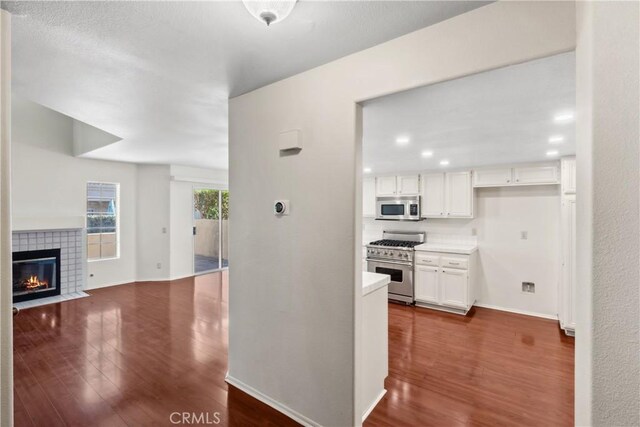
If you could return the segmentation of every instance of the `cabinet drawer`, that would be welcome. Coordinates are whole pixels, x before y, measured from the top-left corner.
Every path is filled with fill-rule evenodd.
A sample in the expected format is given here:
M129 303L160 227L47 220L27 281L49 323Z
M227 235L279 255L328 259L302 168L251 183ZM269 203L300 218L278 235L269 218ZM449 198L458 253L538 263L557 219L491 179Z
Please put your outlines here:
M437 256L420 254L416 254L416 256L415 260L417 265L423 265L438 266L439 262L439 257Z
M442 257L442 267L452 268L459 269L468 269L468 260L466 259L458 258Z

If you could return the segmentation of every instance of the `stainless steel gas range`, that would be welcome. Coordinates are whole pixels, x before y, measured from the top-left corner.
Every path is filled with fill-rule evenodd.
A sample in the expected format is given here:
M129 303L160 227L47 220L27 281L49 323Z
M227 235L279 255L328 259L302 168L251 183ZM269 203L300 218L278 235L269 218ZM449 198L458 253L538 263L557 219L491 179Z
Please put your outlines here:
M367 271L391 275L391 281L388 288L390 301L410 304L414 304L414 283L413 279L414 263L414 247L425 242L426 233L422 232L388 231L384 231L382 240L374 241L367 245Z

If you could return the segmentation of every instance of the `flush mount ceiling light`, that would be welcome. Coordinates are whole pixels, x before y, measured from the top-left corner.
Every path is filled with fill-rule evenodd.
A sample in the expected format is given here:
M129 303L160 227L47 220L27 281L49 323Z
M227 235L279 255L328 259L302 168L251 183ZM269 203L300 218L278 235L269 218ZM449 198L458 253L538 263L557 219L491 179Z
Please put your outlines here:
M366 166L363 170L364 173L371 173L372 171L372 169L367 167Z
M546 155L550 157L554 157L558 155L560 153L556 150L551 150L546 152Z
M563 142L564 141L564 137L560 135L554 135L556 136L551 136L548 141L549 141L550 144L559 144Z
M448 161L450 160L441 160L439 164L442 166L448 166L450 162Z
M407 137L400 137L396 138L396 143L399 145L407 145L410 141L411 140Z
M431 158L433 156L433 152L431 151L423 151L421 154L423 158Z
M557 114L554 117L554 121L557 122L566 122L570 121L574 119L574 113L572 112L565 112Z
M272 24L282 21L290 14L295 5L297 0L265 0L261 1L251 0L242 0L247 9L255 18L269 26Z

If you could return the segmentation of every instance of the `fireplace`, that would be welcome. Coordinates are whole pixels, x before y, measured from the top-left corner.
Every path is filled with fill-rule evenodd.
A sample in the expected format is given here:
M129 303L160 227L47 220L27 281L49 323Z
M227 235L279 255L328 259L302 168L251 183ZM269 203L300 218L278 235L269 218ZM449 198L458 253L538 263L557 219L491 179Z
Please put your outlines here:
M48 249L46 250L38 250L17 252L13 252L13 303L17 302L53 296L60 295L60 257L61 249Z

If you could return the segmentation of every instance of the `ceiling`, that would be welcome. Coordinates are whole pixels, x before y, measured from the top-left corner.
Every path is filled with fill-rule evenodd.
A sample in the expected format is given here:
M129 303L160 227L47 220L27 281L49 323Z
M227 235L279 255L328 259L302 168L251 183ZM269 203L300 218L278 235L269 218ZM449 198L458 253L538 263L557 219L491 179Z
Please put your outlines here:
M142 163L167 163L216 168L228 168L228 99L338 58L482 6L489 2L423 1L354 1L326 2L300 1L287 19L268 28L251 16L240 1L204 2L25 2L1 2L12 14L13 89L17 94L117 136L123 140L83 155L87 157Z
M561 156L575 154L575 123L572 119L556 122L555 115L575 111L575 54L571 52L473 75L375 99L363 104L363 163L373 174L380 173L461 168L547 160ZM563 137L562 143L548 141L551 137ZM559 151L556 156L548 156L547 151ZM422 157L424 151L433 153L431 157ZM448 160L450 165L440 166L441 160Z

